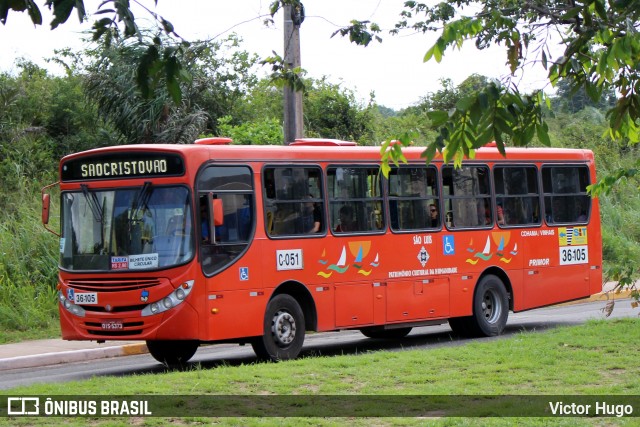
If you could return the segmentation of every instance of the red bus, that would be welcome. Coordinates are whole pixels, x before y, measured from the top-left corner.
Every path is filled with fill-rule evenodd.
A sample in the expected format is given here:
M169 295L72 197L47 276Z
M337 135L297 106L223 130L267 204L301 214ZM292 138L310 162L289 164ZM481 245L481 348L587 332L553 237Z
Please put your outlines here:
M508 149L506 159L493 147L484 147L458 169L437 159L426 166L419 147L403 149L408 162L392 169L386 178L380 172L380 147L365 147L334 140L305 139L288 146L238 146L217 137L186 145L142 145L101 148L66 156L60 163L59 307L63 340L145 340L154 359L169 364L190 360L200 344L225 342L250 343L259 357L274 360L294 359L301 351L306 331L358 330L372 338L402 338L414 327L448 322L456 334L493 336L502 333L509 313L585 298L602 290L601 237L598 202L587 195L587 186L595 181L594 155L588 150L554 149ZM48 222L49 196L43 188L43 222Z

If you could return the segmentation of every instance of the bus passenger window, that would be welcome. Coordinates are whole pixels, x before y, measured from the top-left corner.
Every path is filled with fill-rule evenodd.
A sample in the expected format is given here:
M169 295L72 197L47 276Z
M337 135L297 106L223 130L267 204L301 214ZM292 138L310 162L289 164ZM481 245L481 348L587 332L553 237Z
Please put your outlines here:
M532 165L530 166L496 166L493 171L496 195L496 204L498 224L507 227L512 226L535 225L540 224L540 208L538 182L538 172L536 167Z
M544 198L545 221L550 224L583 223L587 223L590 215L591 201L586 189L590 182L588 167L580 165L574 166L543 166L542 171Z
M327 168L328 193L331 230L337 234L356 232L381 232L385 226L382 204L382 185L378 166L367 167L363 166L336 166Z
M420 230L439 227L440 223L438 189L436 185L436 168L432 166L428 167L401 167L392 169L389 173L389 207L391 218L391 228L395 231L401 231Z
M488 170L487 166L464 166L455 170L451 165L442 167L443 195L446 211L445 221L448 228L469 228L473 227L484 228L493 226L494 217L491 207L490 183Z
M274 237L317 234L324 232L326 222L324 218L324 204L322 188L322 170L318 167L290 167L273 166L265 168L263 173L265 209L265 222L267 235Z

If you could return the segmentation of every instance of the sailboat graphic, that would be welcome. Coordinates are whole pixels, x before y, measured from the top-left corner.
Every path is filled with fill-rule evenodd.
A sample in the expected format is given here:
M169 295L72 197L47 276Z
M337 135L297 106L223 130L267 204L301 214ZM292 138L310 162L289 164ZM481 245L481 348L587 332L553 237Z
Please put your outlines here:
M472 253L474 252L473 245L473 238L472 238L469 243L467 250L468 252Z
M373 262L370 263L370 265L374 267L378 267L379 265L379 257L378 253L377 253L375 258Z
M354 267L359 269L363 266L361 264L363 257L363 250L362 246L360 246L355 260L354 261Z
M323 249L322 256L321 254L322 259L320 259L317 261L321 264L325 265L329 262L325 259L324 259L326 256L326 249Z
M479 252L475 254L475 257L480 258L486 261L490 259L492 255L490 252L490 246L491 246L489 237L487 237L487 240L484 248L482 253L479 253Z
M499 245L497 249L496 255L501 257L503 256L504 244L504 239L502 236L500 239Z
M510 253L513 255L517 255L518 251L517 250L517 242L514 246L513 250Z
M346 263L346 248L344 245L342 249L341 255L337 263L329 266L328 269L341 273L343 273L347 271L349 267Z

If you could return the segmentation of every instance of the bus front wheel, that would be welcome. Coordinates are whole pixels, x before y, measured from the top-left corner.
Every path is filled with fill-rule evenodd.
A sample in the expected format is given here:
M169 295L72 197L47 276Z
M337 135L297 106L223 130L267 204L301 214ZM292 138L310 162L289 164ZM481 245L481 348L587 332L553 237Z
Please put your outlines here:
M301 351L305 336L305 322L304 315L297 301L289 295L283 294L276 296L268 303L264 320L264 332L262 336L255 338L252 342L252 346L257 356L262 359L275 361L295 359Z
M188 362L193 357L199 346L199 342L192 340L173 340L169 341L148 341L146 342L149 352L153 358L167 366L179 365Z
M473 315L468 317L449 319L449 324L454 332L464 336L478 337L483 336L496 336L502 333L507 322L509 307L508 296L503 282L496 275L486 275L479 282L476 289L473 302Z

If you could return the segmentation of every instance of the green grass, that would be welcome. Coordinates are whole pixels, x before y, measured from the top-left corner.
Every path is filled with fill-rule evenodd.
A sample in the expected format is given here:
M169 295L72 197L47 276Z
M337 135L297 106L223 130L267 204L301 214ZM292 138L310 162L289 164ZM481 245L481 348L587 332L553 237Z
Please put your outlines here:
M640 346L640 319L621 319L604 321L592 321L582 326L561 328L539 333L524 332L508 338L479 342L467 342L462 345L428 350L382 351L332 357L311 357L280 363L260 363L238 366L218 366L211 369L194 364L188 370L136 375L132 377L103 376L80 382L35 385L2 392L8 395L156 395L357 395L391 396L401 395L640 395L640 367L637 356ZM221 424L226 425L423 425L510 425L514 423L521 425L632 425L636 423L623 418L519 418L497 418L465 419L444 417L440 419L398 418L282 418L276 419L238 418L180 418L164 421L187 425ZM36 418L10 420L12 425L53 425L56 419ZM127 425L131 420L95 418L89 423L96 426ZM135 420L138 425L160 425L157 418L140 418Z

